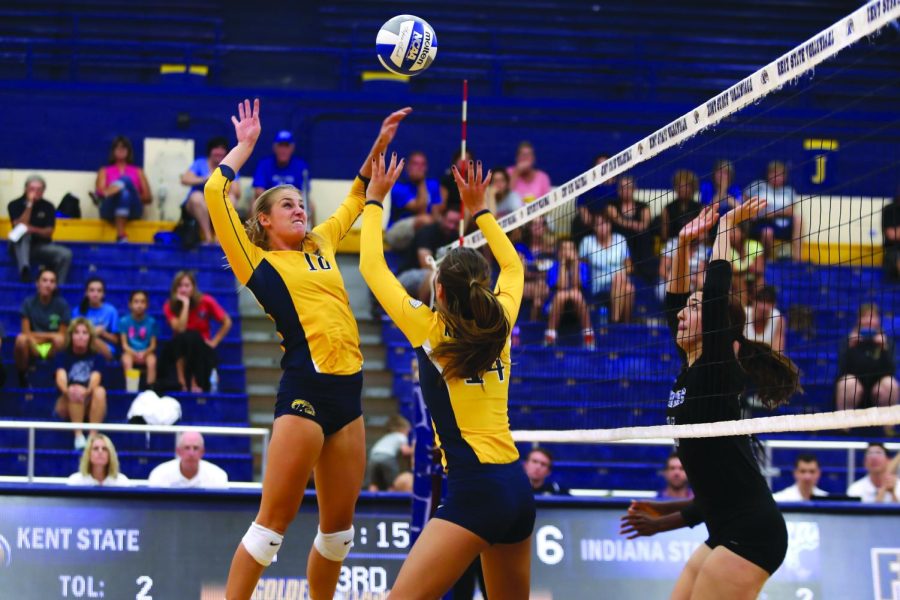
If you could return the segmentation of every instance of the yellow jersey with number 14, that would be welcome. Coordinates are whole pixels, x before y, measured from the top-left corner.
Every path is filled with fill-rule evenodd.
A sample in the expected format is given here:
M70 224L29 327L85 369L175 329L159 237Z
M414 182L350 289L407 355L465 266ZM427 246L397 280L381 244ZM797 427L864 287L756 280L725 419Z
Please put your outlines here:
M433 421L437 439L446 467L486 464L508 464L520 458L510 432L508 413L508 397L511 365L509 338L494 365L481 378L445 380L441 375L442 365L431 357L431 351L448 337L446 327L439 314L408 295L385 264L382 243L382 206L370 200L364 210L361 244L361 272L378 300L415 349L418 357L421 389ZM476 215L476 220L501 268L495 291L511 326L515 323L520 305L524 286L524 270L519 257L512 244L489 212L485 211Z

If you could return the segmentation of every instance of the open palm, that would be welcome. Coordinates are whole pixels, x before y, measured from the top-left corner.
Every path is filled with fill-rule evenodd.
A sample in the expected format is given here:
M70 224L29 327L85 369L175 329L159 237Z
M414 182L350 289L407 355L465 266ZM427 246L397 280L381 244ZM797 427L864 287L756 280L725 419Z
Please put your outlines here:
M260 103L259 98L253 101L252 108L249 100L245 99L243 102L238 104L238 117L230 117L235 128L235 132L238 143L244 143L255 144L261 132L261 125L259 117Z

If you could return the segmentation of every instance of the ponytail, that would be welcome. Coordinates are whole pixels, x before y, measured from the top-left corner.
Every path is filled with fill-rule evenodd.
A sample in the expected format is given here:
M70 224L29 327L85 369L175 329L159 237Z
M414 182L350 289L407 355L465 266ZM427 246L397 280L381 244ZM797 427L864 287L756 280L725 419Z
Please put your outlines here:
M445 302L435 304L438 313L446 326L449 339L444 340L433 349L432 356L443 363L442 373L445 380L481 378L494 364L501 354L511 331L511 326L501 303L490 288L489 269L487 262L481 254L469 248L457 248L448 253L441 265L438 278L445 292Z
M791 396L798 392L803 392L799 379L799 369L793 361L782 353L775 351L767 344L760 342L748 340L741 335L738 339L739 343L738 360L741 367L748 375L756 387L756 392L763 405L769 410L773 410L779 406L787 404Z
M778 407L787 404L792 395L803 390L800 384L799 369L793 361L782 353L776 351L768 344L747 339L743 333L746 317L744 309L740 303L733 300L729 305L729 319L732 333L739 346L737 359L739 364L752 381L761 402L769 411Z

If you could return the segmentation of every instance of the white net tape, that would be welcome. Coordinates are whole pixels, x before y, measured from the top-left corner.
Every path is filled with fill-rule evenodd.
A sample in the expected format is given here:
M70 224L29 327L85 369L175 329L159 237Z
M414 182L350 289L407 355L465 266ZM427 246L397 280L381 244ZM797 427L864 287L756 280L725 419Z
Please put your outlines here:
M498 220L503 231L510 231L542 215L571 203L579 196L659 154L665 150L684 142L698 133L799 78L820 64L856 42L876 32L900 17L900 3L896 0L872 0L844 18L830 26L741 81L600 164L557 187L545 195ZM486 242L480 230L465 236L463 242L465 246L478 247ZM437 253L440 257L457 244L448 244Z
M515 442L599 443L627 440L667 438L696 438L732 436L784 432L813 431L891 425L900 423L900 405L889 407L875 407L866 409L797 415L783 415L722 422L695 424L649 426L586 430L521 430L512 432Z

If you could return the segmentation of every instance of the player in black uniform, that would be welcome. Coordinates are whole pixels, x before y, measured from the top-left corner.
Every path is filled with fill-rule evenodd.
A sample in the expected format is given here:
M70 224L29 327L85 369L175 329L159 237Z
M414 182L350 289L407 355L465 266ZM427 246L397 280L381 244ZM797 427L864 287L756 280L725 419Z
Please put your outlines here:
M756 598L769 576L782 564L787 548L786 526L756 461L749 435L711 438L683 438L678 443L678 452L696 496L693 501L664 503L634 502L623 520L622 532L635 537L706 521L710 538L696 550L680 575L672 594L673 599ZM702 290L689 294L689 242L707 233L715 223L717 211L710 206L681 230L672 279L668 282L666 300L670 331L677 343L684 364L668 398L667 420L671 424L694 424L740 419L740 396L751 383L764 404L771 409L785 402L799 387L798 371L791 361L764 344L746 340L742 334L744 315L738 306L730 306L731 264L723 258L730 256L729 230L758 215L766 201L754 198L722 216Z

